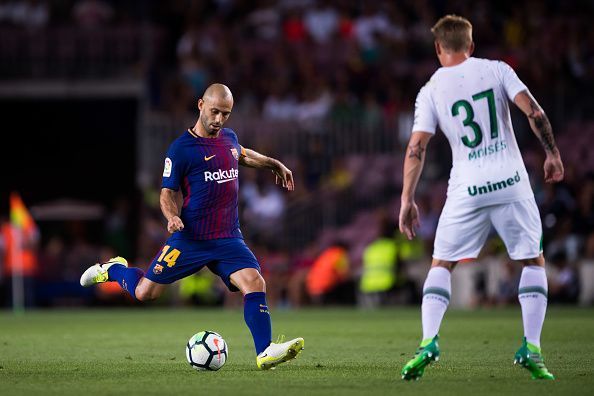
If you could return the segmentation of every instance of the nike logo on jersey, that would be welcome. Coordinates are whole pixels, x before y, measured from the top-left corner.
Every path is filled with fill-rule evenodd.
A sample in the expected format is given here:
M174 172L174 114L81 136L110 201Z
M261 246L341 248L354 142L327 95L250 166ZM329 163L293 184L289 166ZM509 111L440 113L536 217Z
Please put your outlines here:
M213 155L211 156L204 156L204 160L207 161L208 161L215 157L217 155Z

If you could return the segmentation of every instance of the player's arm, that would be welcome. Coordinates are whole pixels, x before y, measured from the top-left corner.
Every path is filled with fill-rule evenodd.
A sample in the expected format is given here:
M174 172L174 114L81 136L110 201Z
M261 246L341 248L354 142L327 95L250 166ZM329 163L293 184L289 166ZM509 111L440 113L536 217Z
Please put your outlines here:
M419 217L417 205L414 201L414 197L418 181L420 177L424 164L427 144L433 135L433 133L417 131L412 133L407 149L404 162L403 173L403 188L401 198L401 207L399 217L399 226L400 232L404 233L410 241L416 236L415 228L419 227Z
M184 226L182 221L179 216L180 212L180 204L181 192L177 191L167 188L162 188L160 196L160 205L162 212L164 216L168 221L167 228L168 232L172 233L183 230Z
M283 187L290 191L294 191L294 182L291 170L288 169L283 163L278 160L261 154L251 149L242 148L239 163L244 166L255 168L264 168L271 169L275 176L275 180L277 184L281 181Z
M544 164L544 177L546 182L551 183L558 182L562 180L564 176L564 169L560 154L555 142L550 122L544 111L528 91L525 90L518 93L514 98L514 102L528 118L532 130L538 138L542 145L546 154L546 158Z

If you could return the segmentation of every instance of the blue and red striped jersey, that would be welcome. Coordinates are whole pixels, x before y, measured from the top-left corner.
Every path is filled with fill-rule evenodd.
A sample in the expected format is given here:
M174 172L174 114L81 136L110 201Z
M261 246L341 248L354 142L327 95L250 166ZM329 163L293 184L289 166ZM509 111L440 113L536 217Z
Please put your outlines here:
M217 138L201 138L189 130L173 142L168 149L163 175L162 187L177 191L181 188L183 196L183 205L180 217L184 224L184 229L176 234L185 239L202 240L242 237L239 225L238 211L239 165L238 161L243 149L239 143L236 135L231 129L223 128Z

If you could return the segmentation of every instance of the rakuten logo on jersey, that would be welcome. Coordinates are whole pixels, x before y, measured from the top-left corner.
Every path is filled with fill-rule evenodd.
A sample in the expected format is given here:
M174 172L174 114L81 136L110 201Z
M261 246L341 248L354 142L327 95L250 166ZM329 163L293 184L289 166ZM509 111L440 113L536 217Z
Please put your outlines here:
M213 172L209 171L204 171L205 181L215 181L219 184L228 182L234 180L238 178L238 173L239 173L238 169L232 168L228 170L217 169L219 170Z

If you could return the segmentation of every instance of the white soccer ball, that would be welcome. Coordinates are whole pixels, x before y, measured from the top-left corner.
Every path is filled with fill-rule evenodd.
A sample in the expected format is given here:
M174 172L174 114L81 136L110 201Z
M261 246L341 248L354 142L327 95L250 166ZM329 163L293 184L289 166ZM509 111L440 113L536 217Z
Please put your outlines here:
M186 356L189 363L193 368L200 371L207 370L215 371L220 369L226 363L228 356L228 348L226 342L218 333L211 331L203 331L194 335L190 338L186 347Z

